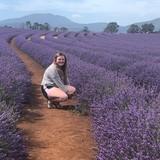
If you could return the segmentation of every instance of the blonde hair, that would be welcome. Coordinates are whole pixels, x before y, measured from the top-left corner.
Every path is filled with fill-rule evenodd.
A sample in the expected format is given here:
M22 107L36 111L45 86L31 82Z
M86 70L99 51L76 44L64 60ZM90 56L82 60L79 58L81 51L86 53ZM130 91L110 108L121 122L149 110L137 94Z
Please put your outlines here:
M66 55L62 52L56 52L56 54L55 54L53 59L53 63L56 64L57 58L60 56L64 56L65 60L65 62L63 66L60 68L63 70L65 78L66 81L67 79L67 60Z

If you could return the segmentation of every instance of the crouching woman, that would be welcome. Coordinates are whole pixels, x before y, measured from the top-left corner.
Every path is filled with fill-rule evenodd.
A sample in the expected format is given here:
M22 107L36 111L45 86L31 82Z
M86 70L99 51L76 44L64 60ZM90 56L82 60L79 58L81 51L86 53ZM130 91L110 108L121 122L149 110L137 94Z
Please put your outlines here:
M59 52L55 54L52 64L49 65L45 71L43 77L41 84L41 88L44 95L47 97L48 101L48 108L57 108L61 107L59 102L65 101L66 100L72 96L75 92L76 91L75 87L71 86L67 75L67 59L64 53Z

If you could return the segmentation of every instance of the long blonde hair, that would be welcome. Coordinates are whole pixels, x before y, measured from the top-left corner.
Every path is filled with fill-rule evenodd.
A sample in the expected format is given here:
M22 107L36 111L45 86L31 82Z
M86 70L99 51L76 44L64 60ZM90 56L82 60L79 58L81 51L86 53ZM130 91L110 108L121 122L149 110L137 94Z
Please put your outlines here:
M65 62L63 66L61 66L62 71L63 70L65 78L65 82L67 79L67 60L66 55L62 52L57 52L54 57L53 59L53 63L56 65L57 65L56 62L58 57L60 56L64 56L65 60Z

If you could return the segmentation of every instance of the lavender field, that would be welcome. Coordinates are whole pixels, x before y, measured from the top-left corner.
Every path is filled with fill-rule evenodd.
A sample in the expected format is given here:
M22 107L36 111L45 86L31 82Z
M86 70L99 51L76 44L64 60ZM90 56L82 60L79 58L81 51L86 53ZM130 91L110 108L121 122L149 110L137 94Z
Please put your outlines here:
M24 30L6 29L0 29L1 36L0 41L0 71L1 75L0 80L0 123L5 126L0 128L0 159L8 160L13 159L20 160L24 160L27 154L26 148L23 143L23 138L20 133L16 129L16 122L21 113L23 105L28 101L31 90L31 84L30 76L24 65L9 46L10 40L14 37L18 48L25 52L45 68L52 62L52 58L56 51L63 51L67 55L69 67L69 75L71 82L77 89L78 98L82 101L87 102L90 110L90 115L92 122L92 129L98 148L97 160L160 160L160 94L159 96L160 88L160 38L160 34L115 34L74 32L61 33Z
M19 30L15 30L2 28L0 31L1 35L0 42L0 92L0 159L7 160L15 159L22 160L26 159L27 153L23 138L21 133L16 127L16 123L20 116L24 103L28 102L29 100L29 96L28 96L31 91L31 85L30 76L26 69L24 64L21 61L16 55L13 50L9 47L9 42L11 38L16 36L24 32L25 31Z

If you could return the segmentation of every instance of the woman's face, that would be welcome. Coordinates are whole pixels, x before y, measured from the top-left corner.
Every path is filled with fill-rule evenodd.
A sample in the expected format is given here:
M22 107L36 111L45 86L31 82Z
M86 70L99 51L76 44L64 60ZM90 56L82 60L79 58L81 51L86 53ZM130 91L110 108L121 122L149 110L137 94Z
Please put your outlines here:
M65 63L65 57L63 56L58 56L56 60L56 64L59 66L63 66Z

